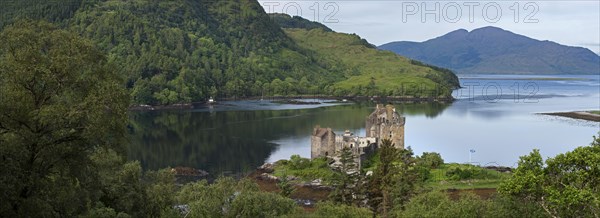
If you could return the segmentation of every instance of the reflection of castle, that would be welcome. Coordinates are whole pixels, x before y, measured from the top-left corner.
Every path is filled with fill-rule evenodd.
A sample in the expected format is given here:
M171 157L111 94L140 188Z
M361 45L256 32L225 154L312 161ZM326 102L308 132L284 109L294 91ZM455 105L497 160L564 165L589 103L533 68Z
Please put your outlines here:
M355 136L347 130L343 135L336 135L331 128L322 128L318 126L314 128L311 138L311 158L323 157L326 156L333 157L338 156L344 146L350 148L353 154L358 157L358 165L369 154L375 151L379 146L382 139L390 139L396 148L404 148L404 130L405 118L399 115L393 106L389 105L384 107L383 105L377 105L375 111L366 118L366 137Z

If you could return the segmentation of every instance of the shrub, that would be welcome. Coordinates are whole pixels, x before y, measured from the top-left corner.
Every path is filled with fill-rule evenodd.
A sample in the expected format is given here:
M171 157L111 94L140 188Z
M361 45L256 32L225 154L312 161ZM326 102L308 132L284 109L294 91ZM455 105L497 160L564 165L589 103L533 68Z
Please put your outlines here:
M482 169L474 166L468 165L464 165L462 166L450 166L446 172L446 176L451 180L455 180L456 181L460 180L473 179L478 178L478 177L481 173Z
M435 169L439 167L443 164L444 164L444 161L439 153L433 152L425 152L419 157L417 157L417 164L424 166L425 166L431 169Z

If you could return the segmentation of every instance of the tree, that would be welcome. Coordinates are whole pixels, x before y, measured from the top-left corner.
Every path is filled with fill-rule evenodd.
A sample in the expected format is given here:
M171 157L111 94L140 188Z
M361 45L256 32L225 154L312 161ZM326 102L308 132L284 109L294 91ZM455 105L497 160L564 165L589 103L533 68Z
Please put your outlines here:
M362 191L363 183L358 166L355 161L355 156L350 148L344 147L341 151L339 159L339 165L335 167L335 171L334 184L335 190L331 194L330 198L334 201L338 203L349 205L360 206L360 205L364 199L363 194L364 192Z
M379 148L380 156L379 164L370 182L369 199L370 205L374 211L378 212L387 218L388 212L392 205L391 194L391 190L393 186L393 177L396 173L396 169L393 162L397 160L399 154L391 140L383 139L381 143L381 147Z
M270 193L260 192L256 184L248 180L242 180L237 182L232 178L219 178L214 183L209 185L205 180L198 182L187 184L178 192L177 202L180 204L186 204L190 206L190 211L187 217L276 217L291 214L296 212L296 204L292 199L286 198L276 194Z
M416 163L416 158L414 158L412 149L410 147L398 151L398 161L394 162L395 172L396 172L393 178L394 183L392 184L393 186L391 190L393 206L397 208L399 207L402 208L409 200L419 192L426 178L422 178L423 175L420 168Z
M423 152L423 154L419 157L417 157L417 163L420 165L428 167L430 169L435 169L444 164L444 161L439 153L433 152Z
M293 200L273 193L263 192L257 191L259 192L242 192L236 196L231 205L231 209L227 215L230 217L279 217L292 214L297 212L296 202Z
M125 91L120 78L110 66L105 56L89 41L44 22L19 22L5 28L0 37L0 155L2 163L0 185L1 193L0 211L3 215L17 217L42 216L73 216L86 210L96 191L90 188L94 182L94 173L90 166L90 154L100 148L111 148L121 152L127 118L128 96Z
M411 148L401 149L395 148L391 140L383 139L381 143L379 158L379 163L371 179L369 186L369 203L372 209L380 214L384 217L388 216L391 209L402 209L407 202L420 191L423 184L424 178L422 178L421 170L417 164Z
M502 184L499 189L500 192L506 195L518 197L527 201L536 203L542 207L549 216L556 217L596 217L600 216L600 164L600 138L595 137L590 146L579 147L569 152L550 158L545 161L545 166L542 158L538 150L534 150L531 154L521 157L517 168L510 179Z
M281 175L278 184L277 182L277 186L280 190L279 194L280 193L283 197L290 197L292 193L293 193L295 189L293 185L289 182L288 176L284 174L282 177Z

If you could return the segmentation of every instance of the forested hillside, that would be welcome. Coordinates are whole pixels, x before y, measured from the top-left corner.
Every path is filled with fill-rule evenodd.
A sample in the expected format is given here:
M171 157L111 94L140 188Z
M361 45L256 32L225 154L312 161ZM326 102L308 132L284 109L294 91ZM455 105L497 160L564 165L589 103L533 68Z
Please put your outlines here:
M370 80L371 71L379 71L376 63L366 68L335 60L306 45L300 46L285 33L280 26L287 27L319 28L323 25L301 19L282 16L277 18L269 17L256 0L214 1L175 0L171 1L137 0L126 1L116 0L70 0L65 2L32 0L18 1L10 0L1 11L4 16L0 24L0 28L22 18L47 20L96 42L99 48L107 52L110 63L115 65L130 91L133 104L162 105L203 101L210 97L243 97L269 95L324 94L351 94L355 95L388 94L390 90L375 90L383 86L374 86L368 91L357 88ZM428 75L416 73L407 68L397 70L392 77L417 76L420 80L410 80L434 86L442 81L428 79L432 76L442 78L435 69ZM377 57L359 56L366 61ZM356 75L363 75L364 79L357 79ZM455 86L458 81L449 81ZM385 75L387 71L381 71L380 75ZM375 77L375 81L386 79Z
M278 86L271 88L271 83L276 79L291 81L303 79L309 81L320 81L322 85L332 82L328 77L337 73L323 69L317 61L295 46L294 42L287 38L278 26L273 24L256 1L180 1L103 1L88 9L78 12L69 25L71 29L97 41L102 48L110 53L110 57L128 77L128 87L132 89L132 95L134 103L161 104L170 104L182 102L201 101L211 96L217 97L241 97L253 95L260 95L264 92L280 91Z

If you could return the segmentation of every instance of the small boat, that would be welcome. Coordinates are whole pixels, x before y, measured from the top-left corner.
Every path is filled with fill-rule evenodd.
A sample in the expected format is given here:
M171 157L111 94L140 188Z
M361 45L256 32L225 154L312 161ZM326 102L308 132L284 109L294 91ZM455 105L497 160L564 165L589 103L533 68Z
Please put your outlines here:
M209 98L208 102L209 104L213 104L217 102L211 97L212 98Z

